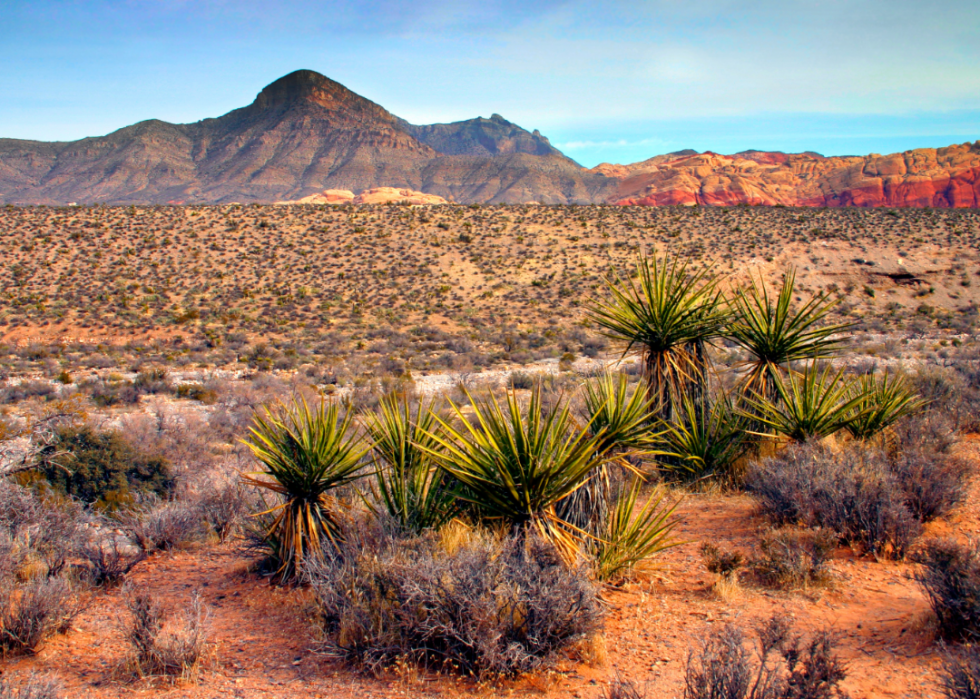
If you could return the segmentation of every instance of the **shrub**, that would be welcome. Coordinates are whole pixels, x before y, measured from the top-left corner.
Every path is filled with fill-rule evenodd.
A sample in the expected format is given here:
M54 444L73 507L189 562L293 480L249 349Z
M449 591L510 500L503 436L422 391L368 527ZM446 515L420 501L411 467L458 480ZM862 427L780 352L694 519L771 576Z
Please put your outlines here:
M131 405L139 403L141 394L139 389L131 382L113 382L99 379L100 380L88 381L79 387L88 392L93 403L100 407L110 407L116 405Z
M837 544L836 535L831 531L819 529L789 528L771 530L762 537L760 544L760 556L751 561L752 570L766 585L782 588L797 589L827 582L831 576L827 563Z
M732 625L724 626L711 634L702 644L699 650L689 653L686 666L684 699L829 699L846 696L839 685L846 676L846 667L834 652L832 636L826 632L817 633L807 641L792 634L790 627L781 619L773 617L758 632L758 646L755 654L749 651L744 632Z
M486 533L475 532L449 547L434 536L399 541L389 536L376 536L372 543L362 536L346 545L339 556L311 560L305 569L316 603L315 624L322 637L318 650L376 672L403 657L423 664L485 678L512 675L545 667L557 654L596 632L602 614L595 588L589 581L587 571L565 565L553 547L534 535L496 540Z
M843 540L862 545L866 551L876 556L903 557L921 530L921 525L906 505L904 493L889 469L885 457L880 451L858 448L836 452L819 444L789 445L778 456L765 459L748 474L747 487L759 500L764 514L775 524L802 524L809 527L825 527L837 533Z
M140 494L166 496L174 488L174 480L169 463L162 458L141 454L118 433L113 431L97 432L90 426L77 427L63 427L58 429L52 442L42 450L38 463L38 471L54 490L105 510L114 510L133 501Z
M731 579L735 578L738 571L743 565L745 561L744 554L736 550L723 549L709 542L703 542L700 549L703 561L708 571L721 577Z
M508 384L510 388L521 390L532 390L536 384L537 380L534 374L521 371L512 371L508 378Z
M250 509L250 503L247 494L241 484L236 482L232 482L210 488L197 500L196 506L204 522L212 533L223 543L240 530L243 521Z
M617 677L606 689L601 696L601 699L646 699L647 693L645 689L641 689L634 681L621 677Z
M7 387L0 390L0 403L15 403L30 398L43 398L47 400L51 400L57 397L57 390L50 383L43 381L25 381L17 385Z
M192 383L190 384L181 384L177 387L176 396L181 398L199 401L206 405L214 405L218 400L218 393L213 389L208 388L201 384Z
M15 682L12 677L0 676L0 699L59 699L63 696L61 683L53 677L46 677L31 673L23 681Z
M920 521L927 522L946 514L965 498L969 470L967 462L949 455L932 453L922 449L901 450L890 459L889 467L904 495L906 505Z
M66 630L78 611L70 586L65 580L55 577L41 577L16 586L0 580L0 655L8 654L35 653L46 639L55 634Z
M142 551L149 552L157 550L172 550L200 538L202 521L199 510L185 503L174 501L160 504L153 502L126 510L119 517L122 527L136 543Z
M142 677L155 676L188 677L196 670L206 649L210 614L199 595L194 592L187 610L167 618L162 609L147 591L131 591L126 602L132 618L125 637L133 650L133 662L136 672Z
M150 394L168 393L172 391L172 386L168 380L167 371L161 367L142 370L138 373L133 385L136 390L141 393Z
M133 553L125 549L132 547L120 547L119 540L115 534L110 533L104 538L97 538L86 545L81 551L80 556L87 565L87 579L93 585L99 587L112 587L120 583L135 566L146 558L145 550Z
M950 651L945 651L941 672L940 681L944 694L949 699L980 699L980 647L973 645L967 645L960 649L958 655Z
M11 542L19 542L17 547L24 554L40 563L45 574L58 575L78 550L82 523L82 510L76 503L67 499L41 495L31 489L19 486L7 481L0 480L0 532L5 532Z
M963 545L952 539L940 539L928 542L914 559L922 565L915 575L915 579L923 589L938 620L939 630L944 637L957 639L976 640L980 634L980 544Z

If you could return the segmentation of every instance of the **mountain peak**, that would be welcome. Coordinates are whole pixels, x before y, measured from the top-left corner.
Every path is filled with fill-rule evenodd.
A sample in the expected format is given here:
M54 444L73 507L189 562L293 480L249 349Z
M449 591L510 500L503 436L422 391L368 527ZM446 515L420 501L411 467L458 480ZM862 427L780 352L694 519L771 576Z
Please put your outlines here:
M261 108L292 105L301 102L313 103L328 109L336 109L356 103L374 104L340 84L315 71L309 70L297 70L275 81L264 88L256 98L254 105Z

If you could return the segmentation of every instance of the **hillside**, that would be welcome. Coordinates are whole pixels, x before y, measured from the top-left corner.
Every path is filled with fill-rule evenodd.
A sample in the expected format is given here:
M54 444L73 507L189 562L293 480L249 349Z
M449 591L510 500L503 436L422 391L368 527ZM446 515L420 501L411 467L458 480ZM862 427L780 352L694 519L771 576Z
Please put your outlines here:
M294 200L328 189L360 191L381 186L418 190L463 202L590 202L612 186L610 179L586 171L552 147L538 133L529 133L498 116L447 125L413 126L378 105L313 71L295 71L264 88L250 106L192 124L172 124L156 120L142 122L105 136L66 143L49 143L0 139L0 201L16 203L207 203Z
M980 303L980 218L976 211L790 208L462 206L228 206L212 207L0 207L0 253L7 263L0 270L0 342L51 341L64 337L124 343L133 338L220 338L235 334L303 343L359 334L385 325L398 330L430 324L472 339L522 331L559 341L560 331L578 328L586 299L602 293L608 270L628 270L638 255L669 251L699 264L710 264L729 284L746 282L750 273L774 279L785 269L797 266L800 291L826 290L843 299L839 310L871 329L971 329Z

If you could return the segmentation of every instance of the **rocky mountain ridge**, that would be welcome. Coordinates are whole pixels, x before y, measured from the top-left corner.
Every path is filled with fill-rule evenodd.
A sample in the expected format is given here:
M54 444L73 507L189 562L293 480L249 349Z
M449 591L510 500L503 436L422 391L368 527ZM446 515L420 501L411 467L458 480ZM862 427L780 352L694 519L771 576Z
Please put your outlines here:
M93 203L134 204L306 201L355 203L360 195L372 190L409 191L459 203L603 203L625 205L723 205L980 207L980 142L886 155L827 157L811 152L792 154L751 150L731 155L683 150L624 165L605 163L587 170L559 151L538 131L530 132L496 114L449 124L414 125L320 74L301 69L263 88L251 105L188 125L147 120L100 137L53 143L0 138L0 203L39 204ZM367 198L404 195L387 193Z
M504 202L587 203L600 199L613 183L606 177L590 173L552 147L539 133L530 133L500 117L429 126L414 126L332 80L312 71L295 71L264 88L250 106L192 124L172 124L156 120L142 122L104 136L60 144L0 138L0 201L18 203L205 203L294 200L330 189L360 191L380 187L417 190L460 202Z

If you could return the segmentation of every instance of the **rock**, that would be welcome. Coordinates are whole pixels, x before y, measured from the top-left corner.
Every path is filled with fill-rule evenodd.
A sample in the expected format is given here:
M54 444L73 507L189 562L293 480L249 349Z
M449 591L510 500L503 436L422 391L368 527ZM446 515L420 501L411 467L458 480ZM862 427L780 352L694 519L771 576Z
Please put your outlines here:
M382 204L394 202L410 204L423 204L432 205L449 204L447 200L439 196L403 188L380 187L364 190L352 200L354 204Z
M348 190L329 189L294 200L279 201L275 204L316 204L339 205L352 203L355 197L354 193Z
M980 141L936 149L919 149L896 154L855 157L825 157L815 153L790 154L749 151L730 156L708 152L680 157L662 156L632 165L620 166L603 164L592 171L619 180L619 187L606 201L622 205L674 205L678 204L729 205L738 204L837 207L845 206L944 207L980 207Z

